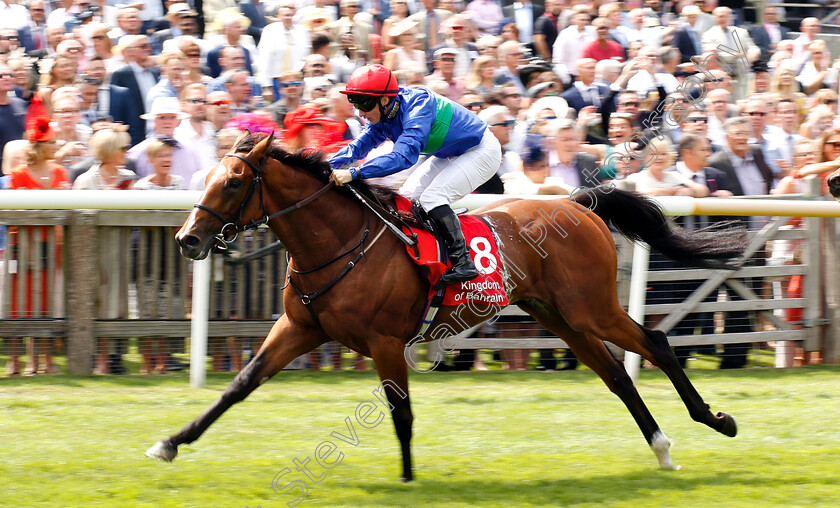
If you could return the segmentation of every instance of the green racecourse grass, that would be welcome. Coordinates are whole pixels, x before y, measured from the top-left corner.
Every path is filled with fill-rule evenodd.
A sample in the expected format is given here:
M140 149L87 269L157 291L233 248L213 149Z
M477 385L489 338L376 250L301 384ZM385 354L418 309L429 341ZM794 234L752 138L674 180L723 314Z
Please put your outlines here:
M346 457L318 484L308 480L309 495L301 506L409 507L512 506L704 507L709 506L840 506L840 367L816 366L787 370L759 368L736 371L690 370L690 377L713 411L726 410L738 418L739 435L733 440L691 421L670 383L660 371L644 370L638 385L643 398L673 443L672 454L681 471L661 471L627 410L592 372L488 372L411 374L411 386L415 419L413 447L417 482L400 484L398 446L389 417L372 430L355 425L360 443L356 448L334 439ZM292 470L279 484L306 478L294 469L293 458L311 457L316 446L336 431L348 434L344 421L363 400L377 401L370 393L380 382L373 372L283 372L257 390L248 400L231 408L198 442L180 447L180 455L171 465L144 457L145 448L177 430L215 400L233 375L212 374L205 389L190 389L186 375L102 377L58 376L0 380L0 506L19 507L283 507L296 496L272 492L272 478L284 467ZM325 471L312 460L310 467L317 475Z

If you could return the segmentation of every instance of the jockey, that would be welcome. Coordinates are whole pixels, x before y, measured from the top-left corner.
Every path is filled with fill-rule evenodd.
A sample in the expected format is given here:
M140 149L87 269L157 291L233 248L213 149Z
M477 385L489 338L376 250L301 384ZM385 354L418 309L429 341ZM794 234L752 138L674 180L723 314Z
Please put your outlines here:
M343 92L368 123L359 137L328 160L334 169L332 178L339 186L354 180L384 176L408 169L416 164L421 153L430 155L408 178L399 191L401 195L419 203L441 232L448 248L453 267L442 276L442 282L447 285L474 279L479 275L469 254L459 220L449 205L473 191L496 173L501 163L501 145L482 120L462 106L425 88L401 88L390 70L379 64L365 65L353 72ZM356 168L342 169L363 158L388 138L394 142L392 152L375 158Z

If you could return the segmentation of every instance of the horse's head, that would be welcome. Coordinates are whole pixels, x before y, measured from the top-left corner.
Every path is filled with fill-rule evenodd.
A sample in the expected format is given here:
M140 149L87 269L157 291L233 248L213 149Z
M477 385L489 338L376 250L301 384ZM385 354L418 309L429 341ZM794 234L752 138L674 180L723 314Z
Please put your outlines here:
M204 259L218 242L222 247L234 239L243 226L261 218L265 215L262 199L261 178L261 165L268 153L274 138L270 135L261 140L247 153L236 153L239 146L250 134L246 130L236 141L232 153L225 156L209 175L204 193L175 237L182 255L191 259Z
M827 181L828 185L831 195L836 198L840 199L840 170L837 170L828 177Z

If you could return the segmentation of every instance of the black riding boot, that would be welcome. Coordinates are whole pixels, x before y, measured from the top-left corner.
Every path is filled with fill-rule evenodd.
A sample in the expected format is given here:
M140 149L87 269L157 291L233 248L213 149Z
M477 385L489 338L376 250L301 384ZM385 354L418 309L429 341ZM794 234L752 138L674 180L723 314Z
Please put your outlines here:
M470 257L458 218L449 206L443 205L430 210L428 214L440 231L449 251L449 257L453 265L442 277L441 281L446 285L450 285L471 280L478 277L479 273Z

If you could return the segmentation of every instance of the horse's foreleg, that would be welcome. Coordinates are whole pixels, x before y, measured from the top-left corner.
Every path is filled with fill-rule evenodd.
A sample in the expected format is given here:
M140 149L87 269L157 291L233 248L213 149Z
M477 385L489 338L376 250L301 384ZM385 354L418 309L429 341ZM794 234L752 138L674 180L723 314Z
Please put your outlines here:
M312 350L327 340L320 330L301 327L290 321L285 314L275 324L260 349L254 357L237 375L218 400L193 421L188 424L178 433L157 443L146 451L147 456L171 462L177 454L177 448L180 444L193 442L201 436L213 422L234 404L243 400L261 384L273 376L295 358Z
M667 469L680 469L672 461L670 455L670 441L660 428L637 391L633 382L622 365L612 355L601 339L573 330L559 312L544 305L534 306L520 304L519 306L534 316L537 321L559 337L564 339L580 361L587 365L604 381L607 386L625 405L633 417L658 460L661 467Z
M403 473L400 480L406 482L413 480L412 464L410 443L412 436L413 417L408 392L407 366L404 355L404 343L397 338L389 338L370 343L371 356L374 361L378 374L382 382L381 385L389 403L396 433L401 445Z

